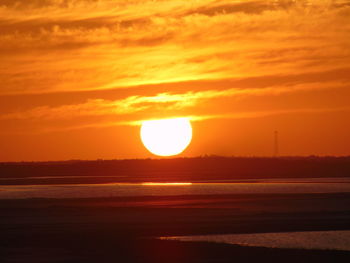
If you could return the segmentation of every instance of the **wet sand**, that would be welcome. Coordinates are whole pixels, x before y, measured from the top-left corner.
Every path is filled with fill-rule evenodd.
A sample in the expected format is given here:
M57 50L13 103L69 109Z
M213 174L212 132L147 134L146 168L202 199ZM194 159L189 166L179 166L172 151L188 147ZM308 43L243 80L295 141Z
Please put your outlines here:
M350 193L339 193L335 194L257 194L190 196L124 197L73 199L42 199L0 200L0 234L0 262L253 262L257 261L266 262L347 262L350 258L350 253L341 251L326 251L240 247L235 245L216 244L195 242L191 243L183 243L176 241L156 240L155 237L167 236L217 234L302 231L313 230L350 230Z

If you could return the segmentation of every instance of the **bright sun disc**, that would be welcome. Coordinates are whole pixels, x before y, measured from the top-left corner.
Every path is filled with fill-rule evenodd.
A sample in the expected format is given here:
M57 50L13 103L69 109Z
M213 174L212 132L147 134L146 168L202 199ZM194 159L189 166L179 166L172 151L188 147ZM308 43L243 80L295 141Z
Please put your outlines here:
M169 156L176 155L184 151L191 141L192 137L192 128L190 122L188 118L176 118L172 119L150 120L142 123L140 134L141 134L141 139L145 147L152 153L156 155L163 156Z

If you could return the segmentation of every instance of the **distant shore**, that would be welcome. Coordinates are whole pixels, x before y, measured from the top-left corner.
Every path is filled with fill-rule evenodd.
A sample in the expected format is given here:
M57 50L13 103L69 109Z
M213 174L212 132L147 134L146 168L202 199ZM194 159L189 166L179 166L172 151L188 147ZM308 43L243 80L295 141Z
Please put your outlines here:
M0 185L54 184L84 184L162 182L205 182L215 180L223 182L234 180L299 178L350 177L350 157L281 157L277 158L247 157L224 157L212 156L209 157L156 159L110 160L80 161L42 162L0 163Z

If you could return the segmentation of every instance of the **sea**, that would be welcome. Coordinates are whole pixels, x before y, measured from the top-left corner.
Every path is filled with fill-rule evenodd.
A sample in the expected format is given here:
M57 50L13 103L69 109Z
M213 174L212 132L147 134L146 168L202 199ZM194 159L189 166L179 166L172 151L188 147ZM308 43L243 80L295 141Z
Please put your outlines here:
M334 177L332 178L303 178L297 179L293 178L283 179L261 179L220 181L216 180L201 182L168 182L118 183L96 184L58 184L2 185L0 180L0 199L56 198L74 198L107 197L148 196L173 196L206 195L247 194L294 194L317 193L350 193L350 178L340 177ZM341 230L337 231L313 231L270 233L242 234L209 235L193 236L177 236L159 237L163 239L179 240L186 242L202 241L234 244L244 246L255 246L260 247L283 248L324 249L350 251L350 230ZM32 177L38 180L43 179L40 177Z
M308 231L292 232L270 233L242 234L205 235L191 236L167 237L161 237L162 240L177 240L187 242L210 242L231 244L245 246L279 248L309 249L330 250L335 250L350 251L350 230L340 230L338 231Z
M304 193L337 193L350 192L350 178L342 177L336 177L332 178L305 178L297 179L293 178L289 179L261 179L221 181L215 180L204 182L168 182L118 183L94 184L48 184L44 185L40 184L22 185L2 185L0 180L0 199L15 199L38 198L77 198L100 197L142 196L165 196L188 195L214 195L237 194L262 194L267 193L272 194L285 193L283 194ZM39 180L42 177L35 177Z

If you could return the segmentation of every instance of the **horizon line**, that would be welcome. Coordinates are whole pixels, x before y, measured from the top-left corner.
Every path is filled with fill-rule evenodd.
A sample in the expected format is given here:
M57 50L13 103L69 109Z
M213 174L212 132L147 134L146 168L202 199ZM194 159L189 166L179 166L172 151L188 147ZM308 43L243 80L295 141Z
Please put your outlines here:
M55 160L44 160L32 161L28 160L16 161L0 161L0 165L3 164L12 164L47 163L58 163L81 162L102 162L107 161L105 162L112 161L156 161L169 160L184 159L217 158L223 158L230 159L228 158L236 159L234 158L241 159L304 159L317 158L321 159L330 158L350 158L350 155L294 155L272 156L256 156L252 155L250 156L247 155L243 156L239 155L235 156L235 155L230 156L220 155L210 154L212 155L204 154L206 155L194 156L189 157L187 156L158 157L134 158L126 158L104 159L100 158L94 159L77 159Z

